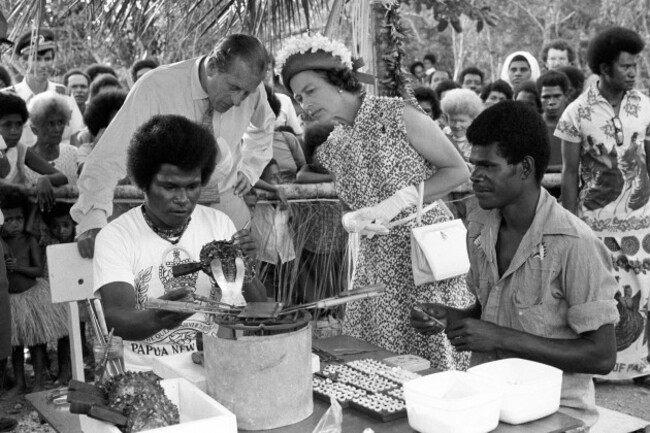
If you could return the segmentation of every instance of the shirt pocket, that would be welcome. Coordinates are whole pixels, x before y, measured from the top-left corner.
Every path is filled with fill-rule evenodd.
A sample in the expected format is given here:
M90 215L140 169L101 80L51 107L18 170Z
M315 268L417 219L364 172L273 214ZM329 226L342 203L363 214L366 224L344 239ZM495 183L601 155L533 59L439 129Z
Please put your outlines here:
M520 309L529 309L534 307L543 305L548 299L552 292L552 282L557 277L558 273L555 267L550 263L539 263L539 259L533 258L535 262L526 265L518 277L519 283L514 283L516 284L513 298L515 306Z

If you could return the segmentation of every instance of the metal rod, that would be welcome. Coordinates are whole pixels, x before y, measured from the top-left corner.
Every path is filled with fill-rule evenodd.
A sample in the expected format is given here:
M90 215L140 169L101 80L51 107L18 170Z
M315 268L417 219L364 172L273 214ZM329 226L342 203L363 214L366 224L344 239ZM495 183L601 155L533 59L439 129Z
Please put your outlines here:
M111 328L110 332L108 333L107 342L105 346L104 351L102 358L101 365L101 373L98 382L101 383L106 372L107 366L108 357L113 337L114 329L115 328Z
M105 317L101 303L102 302L98 299L94 299L93 302L95 306L98 322L101 330L104 336L108 336L108 330L107 325L105 319Z
M91 323L95 336L100 343L105 344L106 342L105 337L102 333L94 306L94 304L91 299L86 299L88 309Z

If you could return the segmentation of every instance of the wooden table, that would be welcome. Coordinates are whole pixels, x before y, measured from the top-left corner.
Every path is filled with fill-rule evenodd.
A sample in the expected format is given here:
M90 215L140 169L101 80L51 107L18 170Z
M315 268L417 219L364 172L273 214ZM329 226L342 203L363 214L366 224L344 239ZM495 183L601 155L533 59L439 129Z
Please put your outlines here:
M78 414L70 414L67 405L61 406L55 406L48 397L52 391L44 391L27 395L27 399L44 419L59 433L82 433ZM414 430L410 428L406 417L391 422L383 423L351 408L344 408L343 413L343 426L342 431L346 433L361 433L363 429L369 427L373 429L375 433L413 433ZM558 433L563 432L583 425L580 420L558 412L545 418L521 425L512 425L501 423L492 433ZM348 336L339 336L326 339L314 340L314 345L327 350L333 349L363 351L352 355L339 355L345 361L368 358L381 359L394 355L394 354L362 341ZM314 398L314 411L312 415L302 422L276 429L260 431L260 433L311 433L325 412L329 407L329 403ZM422 373L432 373L436 370L430 370Z

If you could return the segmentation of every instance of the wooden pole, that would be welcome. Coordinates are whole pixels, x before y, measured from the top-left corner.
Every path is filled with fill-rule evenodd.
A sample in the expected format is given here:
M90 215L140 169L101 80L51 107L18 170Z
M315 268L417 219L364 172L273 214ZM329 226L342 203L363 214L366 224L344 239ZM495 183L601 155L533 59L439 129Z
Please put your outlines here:
M334 0L325 28L324 35L325 36L331 39L336 37L339 27L340 18L343 8L343 0Z

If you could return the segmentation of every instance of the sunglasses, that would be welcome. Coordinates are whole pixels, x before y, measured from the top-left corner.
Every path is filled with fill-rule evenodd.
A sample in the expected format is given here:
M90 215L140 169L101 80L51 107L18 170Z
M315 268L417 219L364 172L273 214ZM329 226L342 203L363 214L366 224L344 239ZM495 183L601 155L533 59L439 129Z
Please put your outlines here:
M622 146L623 144L624 137L622 128L622 124L620 118L616 116L612 118L612 122L614 129L614 133L617 147L618 146Z

